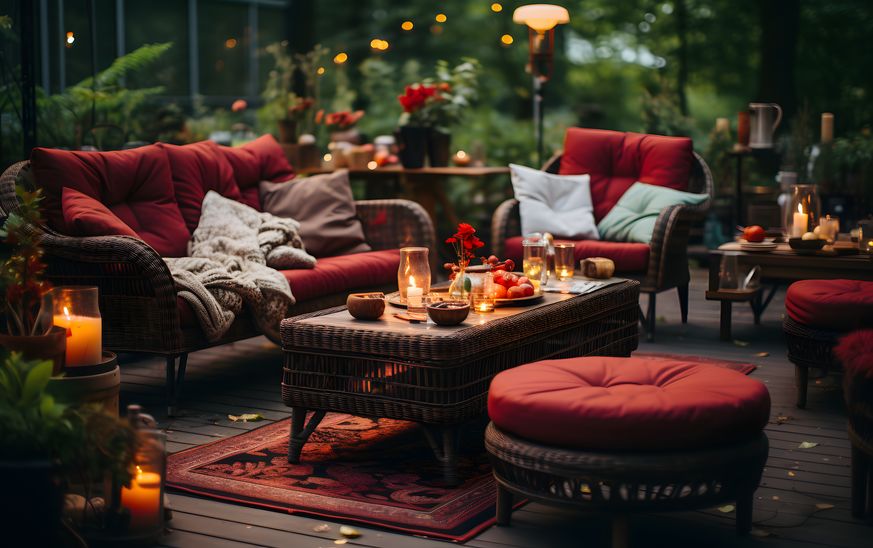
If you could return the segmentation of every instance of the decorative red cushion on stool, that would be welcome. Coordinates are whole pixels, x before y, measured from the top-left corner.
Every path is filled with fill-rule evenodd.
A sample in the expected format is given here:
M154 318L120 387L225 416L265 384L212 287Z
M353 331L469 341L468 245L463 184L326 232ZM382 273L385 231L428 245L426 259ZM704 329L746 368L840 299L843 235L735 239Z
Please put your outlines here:
M849 331L863 327L873 327L873 282L853 280L835 279L837 280L804 280L793 283L788 289L785 300L786 312L791 319L803 325L831 331Z
M491 420L503 430L546 445L593 450L671 450L697 448L730 443L752 437L761 431L769 418L770 404L769 392L764 384L730 369L669 358L635 358L585 357L535 362L502 372L493 379L489 392L488 409Z

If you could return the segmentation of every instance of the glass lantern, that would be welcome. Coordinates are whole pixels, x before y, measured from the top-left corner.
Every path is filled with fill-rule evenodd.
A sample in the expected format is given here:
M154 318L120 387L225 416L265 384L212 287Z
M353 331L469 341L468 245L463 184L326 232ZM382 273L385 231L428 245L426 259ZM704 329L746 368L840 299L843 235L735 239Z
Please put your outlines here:
M101 363L103 358L102 339L102 321L99 306L98 295L98 288L93 286L63 286L52 289L53 311L53 324L67 330L66 346L65 367L70 368L81 366L93 366Z
M556 242L554 245L554 252L555 270L556 276L559 281L567 281L573 278L575 271L575 245L571 242Z
M471 273L471 292L470 296L471 300L471 308L474 313L483 314L493 312L495 308L494 285L494 278L492 272L489 271L482 273Z
M141 414L138 406L128 406L128 417L136 430L136 449L133 474L129 486L121 486L118 500L123 522L127 525L123 536L129 539L158 539L163 532L165 515L164 508L164 489L166 473L166 434L154 427L154 419L147 415Z
M873 254L873 221L863 221L859 223L858 234L858 242L860 253Z
M785 232L786 238L801 238L804 233L813 231L820 216L821 210L821 202L817 192L817 186L812 184L792 185L791 190L791 199L787 200L783 211Z
M398 270L398 288L401 302L408 305L421 306L423 298L430 293L431 273L428 255L428 248L422 247L406 247L400 249L400 262Z

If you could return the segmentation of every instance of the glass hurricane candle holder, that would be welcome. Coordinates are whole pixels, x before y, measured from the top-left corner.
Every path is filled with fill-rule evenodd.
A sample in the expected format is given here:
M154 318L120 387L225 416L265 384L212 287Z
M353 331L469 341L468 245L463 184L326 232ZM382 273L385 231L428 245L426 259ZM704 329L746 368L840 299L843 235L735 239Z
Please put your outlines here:
M573 243L569 242L557 242L554 244L555 256L555 274L559 281L566 281L572 279L574 275L574 266L575 260L574 255L575 247Z
M787 238L800 238L805 233L813 230L821 211L821 203L817 191L817 185L812 184L808 185L792 185L791 190L791 199L786 201L784 213L784 225Z
M400 249L400 262L398 270L398 288L401 302L408 305L423 308L423 296L430 294L431 273L428 255L428 248L422 247L406 247Z
M63 286L52 289L53 311L53 324L67 330L65 362L65 367L89 366L101 363L102 359L102 321L99 307L98 288L93 286Z
M861 253L873 254L873 221L864 221L859 223L858 232L858 245Z

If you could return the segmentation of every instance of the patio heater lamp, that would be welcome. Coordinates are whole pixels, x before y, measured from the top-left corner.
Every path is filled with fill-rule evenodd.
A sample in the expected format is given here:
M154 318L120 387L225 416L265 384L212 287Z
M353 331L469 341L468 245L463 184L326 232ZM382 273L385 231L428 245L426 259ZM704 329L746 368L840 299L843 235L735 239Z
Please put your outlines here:
M533 93L533 109L539 165L543 164L543 86L550 78L553 66L554 48L554 37L555 27L559 24L565 24L569 22L569 14L566 8L551 4L532 4L519 7L513 12L513 22L526 25L529 32L529 62L526 70L532 75Z

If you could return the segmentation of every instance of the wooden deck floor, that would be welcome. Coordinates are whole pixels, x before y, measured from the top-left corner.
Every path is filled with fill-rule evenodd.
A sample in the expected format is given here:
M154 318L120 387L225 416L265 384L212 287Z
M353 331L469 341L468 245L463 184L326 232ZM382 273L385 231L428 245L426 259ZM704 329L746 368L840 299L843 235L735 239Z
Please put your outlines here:
M740 539L733 534L733 513L710 511L638 515L631 519L631 546L802 546L873 547L873 528L850 517L850 452L838 383L828 378L811 387L806 411L794 408L793 369L787 361L781 332L782 294L778 295L758 326L753 326L750 310L737 306L734 315L734 344L718 341L718 303L704 301L705 271L694 271L689 325L680 325L676 295L667 293L659 297L657 341L640 345L640 351L697 355L752 362L760 367L752 375L768 383L773 403L771 421L767 429L771 448L762 486L757 492L754 535ZM229 413L258 412L271 422L289 416L279 397L281 358L279 348L261 337L190 355L181 416L169 421L163 414L163 361L127 357L123 365L122 404L140 403L154 413L168 432L169 451L176 451L241 433L265 423L236 424L226 419ZM336 524L325 534L312 529L325 521L172 494L170 498L174 513L170 532L162 539L162 546L239 546L328 547L338 536ZM575 546L608 546L609 520L539 504L529 504L515 513L512 528L492 527L465 544L479 548ZM348 546L423 548L447 543L374 529L359 528L364 534ZM819 443L813 449L798 449L802 441Z

